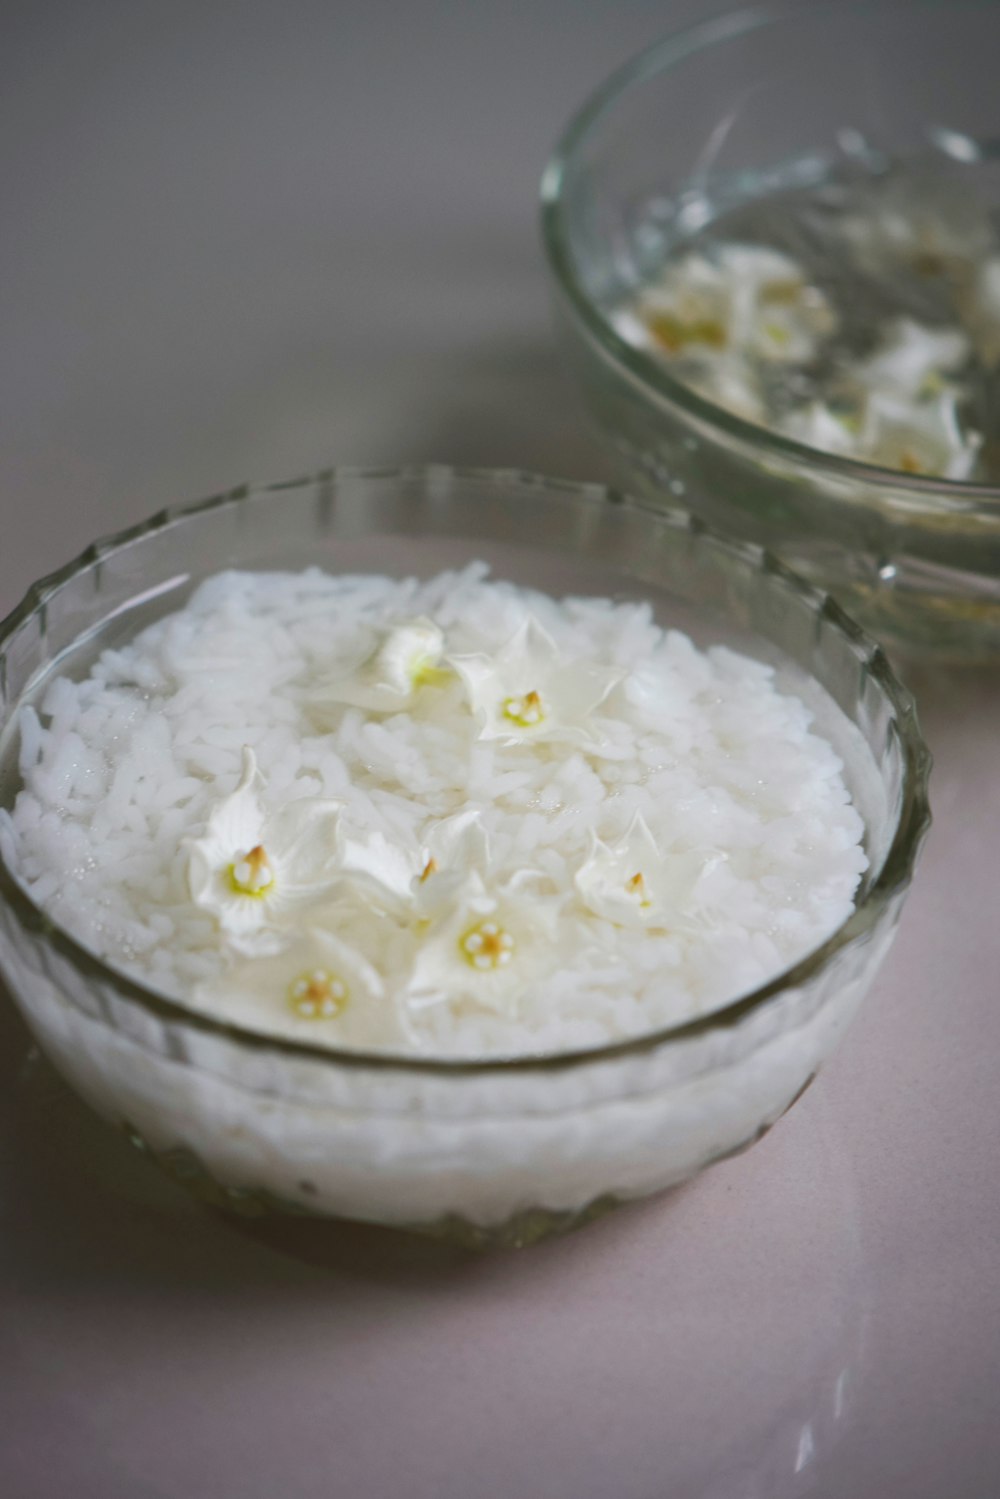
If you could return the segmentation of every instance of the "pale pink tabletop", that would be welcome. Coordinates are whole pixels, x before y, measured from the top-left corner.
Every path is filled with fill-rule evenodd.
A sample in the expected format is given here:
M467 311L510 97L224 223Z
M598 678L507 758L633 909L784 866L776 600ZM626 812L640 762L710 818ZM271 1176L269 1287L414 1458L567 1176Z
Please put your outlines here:
M790 1116L759 1147L676 1192L524 1253L475 1258L359 1226L236 1226L197 1208L94 1120L36 1056L7 1003L0 1004L0 1494L6 1499L507 1499L773 1499L814 1494L839 1499L990 1499L1000 1491L1000 1204L996 1188L1000 1141L1000 805L1000 673L914 677L937 764L932 790L937 820L895 951L844 1048ZM521 4L212 3L52 2L10 8L0 60L1 505L0 609L100 532L248 477L280 478L334 461L503 463L584 478L604 471L551 345L533 191L548 146L577 99L627 52L708 6L550 0Z

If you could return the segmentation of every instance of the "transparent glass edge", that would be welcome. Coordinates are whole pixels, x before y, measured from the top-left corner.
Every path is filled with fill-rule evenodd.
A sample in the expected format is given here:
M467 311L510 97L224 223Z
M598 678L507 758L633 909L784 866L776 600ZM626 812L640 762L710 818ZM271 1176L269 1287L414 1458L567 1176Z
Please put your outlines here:
M714 431L721 431L754 452L796 462L833 478L935 497L945 509L965 511L979 504L984 515L1000 523L1000 486L908 475L813 448L725 411L673 377L662 365L623 339L590 299L577 276L562 211L564 184L576 153L624 94L699 51L743 36L760 27L824 12L841 17L849 11L870 15L874 9L904 11L915 2L926 9L945 8L952 0L885 0L874 6L867 0L842 5L826 0L783 0L777 4L725 12L710 20L672 34L641 50L594 90L571 117L544 168L540 184L541 236L546 258L563 300L595 344L645 395L680 410ZM958 0L965 9L986 11L993 0Z

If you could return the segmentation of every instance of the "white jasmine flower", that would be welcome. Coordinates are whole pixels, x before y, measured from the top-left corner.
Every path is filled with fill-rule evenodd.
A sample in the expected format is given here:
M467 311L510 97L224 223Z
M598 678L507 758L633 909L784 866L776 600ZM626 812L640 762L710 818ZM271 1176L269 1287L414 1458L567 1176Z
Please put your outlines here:
M223 1020L275 1033L313 1040L320 1034L336 1044L383 1045L402 1038L401 1026L385 996L383 983L377 971L357 950L328 931L308 928L276 952L244 959L219 977L194 986L194 1005Z
M806 363L814 357L819 341L836 326L833 311L821 290L807 282L800 266L785 254L759 245L722 244L712 257L693 253L666 268L659 282L644 293L638 311L649 342L659 353L712 366L728 353L754 357L765 362Z
M447 902L473 869L485 870L489 864L489 842L478 811L471 810L443 819L427 830L420 846L399 843L376 831L357 836L340 833L338 863L342 873L350 878L357 891L369 897L376 905L399 916L426 919Z
M979 434L962 431L956 415L956 395L952 392L944 391L935 397L916 401L879 393L872 394L866 405L859 440L859 454L872 463L906 473L960 480L968 478L975 465L981 441Z
M730 347L733 316L733 286L718 266L705 256L692 253L680 261L667 266L658 282L646 289L638 307L638 314L645 334L657 351L672 358L683 357L695 359L716 356Z
M875 392L912 396L935 393L941 389L944 376L955 371L968 360L972 349L970 339L959 328L928 328L908 318L899 318L888 325L879 346L872 355L854 365L850 372L852 379Z
M335 830L342 803L312 798L293 801L273 810L266 810L261 799L262 781L252 749L244 748L241 780L232 794L215 803L201 837L186 839L188 885L193 902L213 915L224 933L239 946L287 920L290 915L327 894L337 879Z
M833 332L836 322L832 307L821 290L807 281L801 267L790 256L766 247L731 244L721 246L716 254L720 269L732 287L732 341L745 351L771 363L807 363L815 356L819 340Z
M320 685L312 699L313 706L321 710L333 706L353 706L373 712L388 713L403 711L413 706L422 688L440 683L448 675L440 667L444 651L444 635L431 619L422 618L400 623L384 633L376 647L355 668Z
M620 926L668 928L697 925L699 895L712 871L724 861L721 855L707 858L695 853L663 853L643 818L637 814L622 837L610 846L593 835L589 855L575 875L575 885L582 901L592 912Z
M479 722L479 739L512 742L562 741L584 745L599 742L601 732L591 716L626 673L587 660L565 659L555 642L534 618L530 615L496 655L474 654L451 656L446 660L462 681L471 711Z
M406 995L414 1010L441 1003L468 1004L516 1017L519 995L563 963L578 960L585 936L579 924L559 922L558 902L550 898L532 899L525 888L527 880L509 881L503 886L490 889L476 871L451 891L450 901L419 945Z
M817 401L788 413L779 424L780 431L819 450L860 459L905 472L951 478L967 478L975 463L981 438L961 430L956 411L958 393L945 379L968 359L971 351L970 340L958 329L928 328L902 317L888 326L878 350L852 367L849 378L857 388L855 410L840 413Z

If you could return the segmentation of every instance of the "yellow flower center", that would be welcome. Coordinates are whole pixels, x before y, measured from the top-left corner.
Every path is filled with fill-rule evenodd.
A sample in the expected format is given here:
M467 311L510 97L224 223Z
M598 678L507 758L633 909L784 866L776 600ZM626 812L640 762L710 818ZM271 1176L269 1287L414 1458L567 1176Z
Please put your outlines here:
M649 908L652 903L649 897L643 874L639 871L626 881L625 889L628 895L635 898L643 909Z
M522 728L531 728L536 727L543 722L546 715L544 705L538 691L532 690L521 696L512 696L503 700L502 709L503 717Z
M762 303L778 306L790 306L795 304L803 294L806 289L801 281L791 278L767 283L761 290L760 296Z
M255 898L262 898L274 883L274 872L263 845L259 844L247 852L237 857L229 867L229 884L234 893Z
M708 317L693 317L685 319L666 312L651 314L647 319L647 327L655 342L667 353L680 354L691 345L702 345L716 349L723 349L727 342L726 329L720 320Z
M452 674L448 669L440 667L434 657L422 654L414 657L409 664L409 673L411 682L414 688L425 686L438 686L448 681Z
M295 1014L304 1019L325 1019L337 1017L348 1006L349 992L345 982L336 974L326 969L315 969L301 974L290 984L288 991L289 1002Z
M479 971L491 971L507 965L512 961L516 944L513 936L494 920L488 919L470 928L459 940L460 952L470 966Z

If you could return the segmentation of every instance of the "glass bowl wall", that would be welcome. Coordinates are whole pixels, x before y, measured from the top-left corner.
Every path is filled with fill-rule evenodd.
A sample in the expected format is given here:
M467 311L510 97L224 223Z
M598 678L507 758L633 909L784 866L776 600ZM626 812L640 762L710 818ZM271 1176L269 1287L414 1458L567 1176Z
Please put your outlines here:
M593 96L569 126L543 179L543 227L564 346L624 485L653 499L683 502L714 523L766 545L838 596L863 624L891 644L924 655L981 659L1000 653L1000 487L906 476L811 449L729 414L676 380L662 362L622 340L608 314L656 272L670 248L726 210L767 194L820 183L848 163L893 161L934 151L982 201L1000 213L1000 122L994 73L1000 50L1000 6L961 0L821 3L792 0L734 13L662 42L637 57Z
M341 1051L276 1040L206 1018L110 969L47 918L18 884L9 846L0 865L0 970L48 1058L93 1107L209 1199L250 1212L281 1208L442 1232L472 1243L519 1243L591 1215L614 1202L662 1189L754 1140L790 1106L837 1044L889 946L927 820L927 759L910 702L879 651L833 604L753 546L724 542L691 517L622 498L600 487L564 484L510 472L431 470L335 471L274 488L248 489L152 521L90 549L69 567L36 585L0 629L0 803L8 807L17 791L17 709L36 697L53 671L82 672L98 652L180 605L199 579L223 568L300 568L430 575L444 567L484 557L500 576L553 591L648 599L660 619L678 624L703 642L722 639L775 663L781 683L809 697L821 728L840 749L850 790L865 820L870 864L853 914L823 947L767 986L681 1027L580 1054L460 1062Z

